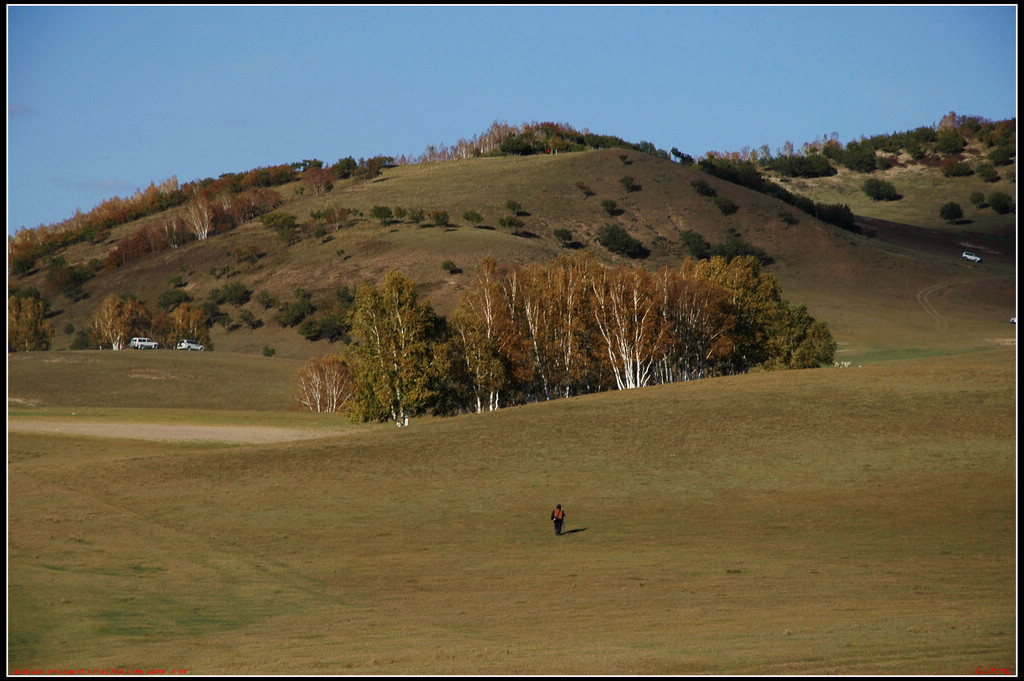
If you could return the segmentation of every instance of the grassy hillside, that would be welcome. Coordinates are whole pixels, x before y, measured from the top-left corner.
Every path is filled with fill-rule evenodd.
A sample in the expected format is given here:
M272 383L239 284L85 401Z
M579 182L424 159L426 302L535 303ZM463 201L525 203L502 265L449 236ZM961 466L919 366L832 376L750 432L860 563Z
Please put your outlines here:
M133 292L153 311L160 296L180 277L182 290L201 303L214 288L240 282L255 294L266 291L284 303L299 286L312 293L314 302L331 299L337 287L380 280L387 271L397 267L419 283L421 292L442 315L449 312L480 258L490 255L507 264L549 259L564 251L552 234L557 229L569 229L578 244L611 262L622 261L592 240L598 229L610 221L623 225L653 251L643 266L677 265L687 254L679 239L680 231L693 230L718 243L734 232L774 257L769 269L781 280L786 298L807 305L812 314L828 322L844 350L855 355L867 347L905 343L959 349L971 339L934 337L934 320L923 313L916 297L932 285L970 286L986 302L981 310L973 301L961 310L973 326L1012 317L1012 254L1015 249L1012 214L984 231L1004 235L982 267L966 268L957 260L961 242L973 244L971 225L959 226L952 241L936 216L919 243L909 244L905 228L873 239L841 231L797 211L798 223L787 225L778 214L790 206L704 174L695 166L684 166L641 153L616 149L540 156L487 158L394 167L373 181L340 181L328 195L299 194L300 182L278 188L286 203L276 209L306 221L311 212L330 207L359 211L364 215L319 238L309 234L289 246L257 220L206 240L146 257L112 272L102 273L84 285L89 297L76 303L59 296L54 303L55 349L68 348L73 337L63 330L84 328L107 294ZM236 321L244 308L263 323L259 328L213 326L212 345L216 350L259 355L266 346L282 357L301 359L331 351L327 341L308 343L292 328L283 328L273 320L276 308L265 309L254 300L241 307L221 306ZM449 225L436 227L395 220L384 226L368 217L374 205L448 211ZM70 264L102 258L117 242L158 218L152 217L117 228L102 244L76 244L63 253ZM727 217L690 185L695 179L704 179L740 209ZM499 228L509 199L521 203L524 226L518 235ZM9 286L46 288L44 267L29 276L9 279ZM252 247L262 256L255 262L241 262L231 254ZM470 225L460 216L471 209L485 217L482 225ZM606 199L616 200L620 214L610 217L600 205ZM620 179L632 176L640 191L626 191ZM914 204L914 189L901 185L908 198L896 204ZM449 260L463 271L452 275L441 266ZM888 343L893 332L914 337ZM594 193L587 197L575 185L585 183Z
M779 217L789 206L684 165L619 150L398 166L371 181L345 181L321 197L280 186L284 210L304 221L311 212L334 206L363 213L332 232L286 244L257 220L88 280L85 300L54 299L55 351L8 354L8 674L25 670L180 670L210 674L965 674L989 668L1016 670L1016 326L1015 218L968 214L964 225L946 226L925 205L968 186L940 182L937 170L888 169L904 199L884 206L854 203L855 175L809 181L802 190L819 202L849 202L877 236L846 233L798 212L795 225ZM399 267L445 315L484 255L507 264L546 260L564 251L552 232L568 228L581 247L621 263L593 240L598 228L614 220L651 248L644 266L677 265L686 255L678 235L692 229L717 243L733 232L769 253L785 297L829 323L847 367L744 375L600 394L447 419L421 418L401 429L297 411L295 374L306 359L338 347L306 341L256 302L221 307L236 319L243 308L264 321L258 329L213 327L213 353L70 351L66 325L82 329L107 294L133 292L151 308L176 277L197 302L230 281L288 302L298 286L321 298ZM61 253L72 265L103 256L157 216L115 228L103 243L74 245ZM374 205L448 211L445 227L367 218ZM727 217L689 184L703 178L740 208ZM519 235L499 228L509 199L523 205ZM556 502L568 510L567 535L554 537L547 515ZM45 267L8 286L46 286ZM981 265L960 260L965 247L983 252ZM254 263L231 255L251 246L261 254ZM600 205L615 199L622 214L610 217ZM485 217L480 226L460 218L469 209ZM641 189L628 192L619 180L629 175ZM448 259L463 270L452 275L440 266Z
M337 424L337 417L314 417L304 427L330 422L344 430L319 440L260 445L143 441L153 421L264 425L273 414L171 409L86 408L86 419L111 427L107 435L37 433L29 421L65 418L72 404L87 406L95 393L73 377L59 407L9 408L8 669L187 669L190 673L516 674L968 674L980 666L1012 669L1015 662L1015 356L1012 348L950 358L878 363L866 367L748 375L577 398L452 419L420 419L407 429ZM186 359L210 362L241 403L255 386L219 352ZM43 353L30 353L29 362L11 363L12 394L39 371ZM554 537L547 514L557 501L568 510L567 535ZM94 353L105 362L129 353Z

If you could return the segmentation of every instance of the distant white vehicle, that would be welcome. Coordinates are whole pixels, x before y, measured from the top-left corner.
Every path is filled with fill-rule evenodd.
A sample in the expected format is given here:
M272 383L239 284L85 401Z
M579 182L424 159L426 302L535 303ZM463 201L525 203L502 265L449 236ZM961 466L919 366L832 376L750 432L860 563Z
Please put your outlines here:
M971 261L979 264L982 260L982 258L974 253L969 251L964 251L962 254L962 258L965 260Z
M159 347L158 343L149 338L139 337L131 339L129 346L136 349L156 349Z
M205 349L203 345L194 340L185 339L181 341L177 344L176 349L180 350L197 351L204 351Z

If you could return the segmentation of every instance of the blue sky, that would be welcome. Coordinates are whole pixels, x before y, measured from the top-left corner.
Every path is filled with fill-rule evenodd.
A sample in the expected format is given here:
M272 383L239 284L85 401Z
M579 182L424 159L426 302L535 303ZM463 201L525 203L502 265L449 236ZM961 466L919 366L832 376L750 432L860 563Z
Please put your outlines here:
M8 232L59 222L114 196L125 196L175 175L182 182L311 158L333 163L342 157L418 156L430 145L453 144L484 132L494 122L553 121L693 155L767 145L774 151L790 140L797 146L836 131L841 141L935 124L949 111L999 120L1016 117L1016 6L758 6L374 7L276 6L8 7Z

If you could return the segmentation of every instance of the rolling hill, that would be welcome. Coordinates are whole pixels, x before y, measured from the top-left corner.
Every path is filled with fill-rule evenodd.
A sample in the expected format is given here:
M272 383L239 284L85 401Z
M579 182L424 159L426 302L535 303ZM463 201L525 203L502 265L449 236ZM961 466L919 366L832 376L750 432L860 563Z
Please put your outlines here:
M924 171L898 190L920 207L858 204L859 221L873 236L843 231L799 212L795 223L780 216L787 204L665 159L619 149L396 166L371 181L344 181L318 197L284 184L279 210L304 218L331 205L363 213L339 228L286 243L257 219L207 239L147 256L85 282L85 299L54 298L55 351L8 353L8 673L354 674L956 674L1016 671L1016 430L1015 223L968 211L963 225L927 221L925 182L944 186L938 197L959 197L960 188ZM828 323L840 343L838 368L759 372L575 397L450 418L422 416L406 429L299 411L292 396L302 362L337 346L307 342L256 302L222 307L234 317L248 309L264 322L256 329L213 326L214 353L70 351L65 325L82 328L106 294L131 292L153 307L175 278L196 301L230 281L286 301L298 286L320 297L400 267L442 315L450 310L480 256L521 264L565 253L554 232L561 229L607 262L623 262L593 241L598 227L612 220L650 247L644 266L677 265L686 255L679 234L693 229L714 243L735 232L769 254L785 296ZM155 214L59 251L69 264L100 259L160 216ZM375 204L448 211L448 225L432 226L367 218ZM809 180L804 190L827 202L856 186L855 176ZM701 178L739 207L726 216L690 185ZM556 502L568 510L567 533L556 538L546 515ZM43 268L8 280L9 287L47 287ZM521 204L519 234L500 228L510 200ZM984 255L980 265L959 259L967 246ZM459 218L469 209L484 216L479 226ZM609 216L600 202L614 199L621 214ZM631 175L640 191L626 191L620 179ZM259 251L252 263L231 255Z
M692 229L714 244L736 233L774 259L767 269L781 281L784 296L829 323L843 353L853 358L902 346L957 351L998 334L999 325L1014 315L1013 264L1016 245L1013 215L993 217L992 211L971 211L959 225L944 225L928 207L941 197L955 197L968 207L966 196L981 180L943 177L934 167L893 168L886 177L903 172L900 202L872 202L855 197L858 174L783 183L822 202L840 198L851 203L870 236L843 231L769 197L705 174L697 165L684 165L639 152L608 149L563 154L481 158L390 167L374 180L341 180L325 195L313 195L296 182L277 188L284 202L274 211L294 215L300 224L327 208L348 209L354 217L315 236L311 231L286 243L256 219L232 230L138 259L112 271L101 271L83 286L87 297L75 302L58 296L53 306L54 350L68 348L73 336L60 331L87 326L96 308L109 293L133 293L153 311L161 294L176 284L197 302L228 282L243 284L253 295L263 291L284 303L301 287L318 300L329 300L339 287L380 281L389 269L402 269L441 315L449 313L481 257L492 256L503 266L550 259L567 251L553 235L556 230L570 230L574 247L588 249L607 262L624 262L594 241L597 230L607 223L620 224L651 249L648 259L630 262L650 268L677 264L688 255L679 234ZM243 306L224 306L223 311L235 319L244 308L263 324L256 328L226 324L211 328L211 345L219 352L259 353L268 346L284 357L302 359L331 351L327 341L310 342L272 320L276 311L252 300ZM60 253L70 264L101 260L124 239L160 218L158 214L116 228L100 243L77 243ZM383 225L369 216L374 205L448 212L444 226L395 218ZM697 179L705 181L739 208L726 216L691 186ZM47 288L45 266L25 276L8 278L8 286ZM514 231L499 226L509 201L519 202L522 227ZM986 258L981 266L968 266L957 258L964 248L975 248ZM471 209L483 217L481 224L470 224L460 216ZM937 296L957 310L927 307ZM260 254L254 262L231 256L241 251ZM612 216L601 205L609 199L618 205ZM634 178L633 191L627 191L621 179ZM786 212L798 218L794 225L779 216Z

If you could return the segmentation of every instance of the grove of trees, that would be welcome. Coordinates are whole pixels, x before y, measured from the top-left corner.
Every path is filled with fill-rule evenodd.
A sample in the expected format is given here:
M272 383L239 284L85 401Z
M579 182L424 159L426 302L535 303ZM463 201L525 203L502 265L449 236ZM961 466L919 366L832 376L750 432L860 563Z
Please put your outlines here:
M642 268L602 266L590 255L579 253L548 262L501 269L491 257L481 261L448 320L435 315L428 304L417 301L414 283L396 270L389 273L379 289L364 283L356 295L352 329L359 342L351 347L352 397L346 408L354 418L407 424L409 417L428 411L441 414L488 411L519 404L615 389L626 389L766 369L809 368L831 363L837 346L826 325L810 316L805 308L785 302L775 277L762 271L757 257L713 257L707 260L687 259L678 269L666 267L652 273Z

